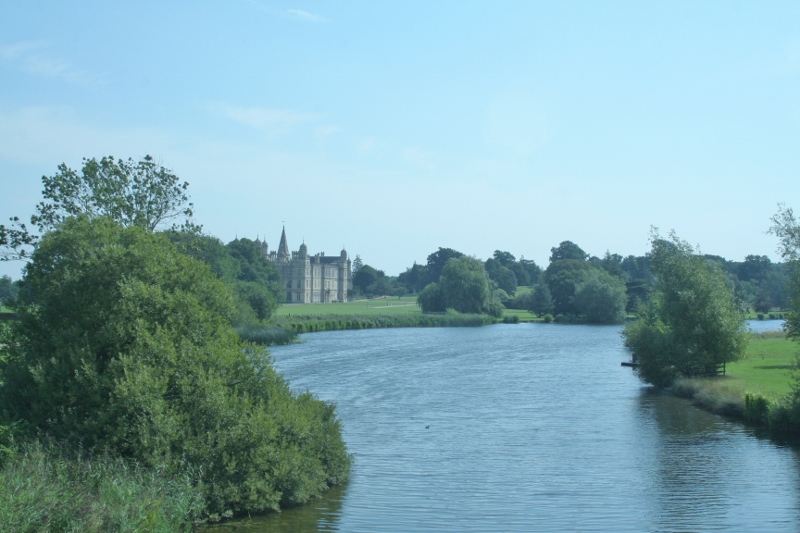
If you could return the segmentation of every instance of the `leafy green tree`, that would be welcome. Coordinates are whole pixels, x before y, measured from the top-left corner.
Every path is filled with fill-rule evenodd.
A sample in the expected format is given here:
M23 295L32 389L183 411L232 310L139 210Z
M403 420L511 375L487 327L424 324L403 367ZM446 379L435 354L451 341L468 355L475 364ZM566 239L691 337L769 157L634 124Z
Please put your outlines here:
M360 257L360 255L356 254L355 258L352 263L352 275L355 276L355 275L363 266L363 261Z
M19 320L14 323L14 342L4 347L0 401L7 416L23 431L134 459L144 465L172 474L191 475L205 495L208 512L239 511L257 512L302 503L321 493L327 486L346 480L350 464L333 406L312 398L310 394L293 395L287 383L275 371L266 350L240 341L228 323L233 304L229 289L202 263L179 252L163 234L153 234L135 224L126 228L107 218L70 217L44 235L25 270L26 291L20 295Z
M173 231L167 231L166 235L177 247L179 251L208 265L213 273L226 282L232 284L239 279L242 272L240 261L231 255L230 249L218 238L193 232Z
M417 298L417 302L424 313L446 312L444 296L440 286L438 283L430 283L420 292Z
M402 273L398 276L397 281L400 284L406 287L409 292L420 292L425 286L425 282L427 279L426 267L418 264L414 262L413 266Z
M104 157L99 161L95 159L84 159L80 173L61 163L55 176L42 176L44 200L37 205L36 212L31 218L31 224L38 227L42 233L54 228L69 217L81 215L89 217L109 217L124 226L136 226L150 232L163 228L171 223L173 228L177 228L176 220L183 219L183 228L194 231L200 230L191 221L194 206L188 201L188 182L181 183L177 176L148 155L139 161L116 159L112 156ZM38 239L16 218L12 218L13 227L0 226L0 244L4 259L25 258L29 253L24 247L28 245L35 245Z
M427 258L426 272L427 276L427 282L438 282L442 273L443 269L447 262L451 259L459 258L464 256L464 254L453 249L440 247L437 251L429 255Z
M491 296L489 281L483 262L475 258L466 256L450 259L444 266L440 280L440 284L444 299L446 308L455 310L461 313L482 313Z
M490 257L484 264L486 271L489 277L499 288L504 290L508 294L513 296L515 294L517 287L517 279L513 272L498 260Z
M517 262L515 256L510 253L505 251L495 250L493 254L493 258L503 266L508 267Z
M534 286L529 303L529 310L540 317L546 314L552 313L554 310L554 306L552 296L546 283L539 283Z
M578 314L584 317L591 323L616 323L624 321L627 298L625 283L619 278L602 269L593 269L585 273L581 280L576 286L572 302L576 309Z
M9 276L5 275L0 278L0 304L4 305L8 305L15 301L16 301L19 291L17 286Z
M369 293L369 288L377 283L383 272L376 269L368 265L363 265L355 274L353 277L353 287L361 293L365 295Z
M551 248L550 262L552 263L558 261L567 260L584 261L588 258L588 254L576 244L570 241L563 241L556 247Z
M543 279L551 294L554 306L553 312L562 315L577 315L578 311L573 301L576 287L584 278L585 273L595 269L592 264L583 260L565 259L555 261L550 263L544 273Z
M787 336L800 342L800 224L793 214L793 209L780 204L778 212L771 218L772 224L769 233L779 238L779 252L787 263L789 280L788 287L788 301L790 309L786 316L786 326ZM800 397L800 392L796 392L796 396ZM800 391L800 384L796 390Z
M748 339L740 309L722 271L717 264L697 255L690 245L673 234L665 240L654 231L651 235L651 267L657 281L657 290L649 304L640 306L638 320L625 327L623 334L626 344L639 364L639 375L645 381L661 387L669 386L678 376L701 376L715 373L720 366L742 358Z
M512 268L514 271L520 285L536 285L543 270L532 260L527 260L522 257L520 257L519 261L515 264L527 274L527 278L520 275L519 271Z

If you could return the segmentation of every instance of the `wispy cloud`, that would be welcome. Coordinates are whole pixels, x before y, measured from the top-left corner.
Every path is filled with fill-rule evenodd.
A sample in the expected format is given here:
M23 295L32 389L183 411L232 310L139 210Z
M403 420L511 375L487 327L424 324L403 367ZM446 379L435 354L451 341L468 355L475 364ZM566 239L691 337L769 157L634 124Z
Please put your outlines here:
M256 0L244 0L258 10L273 16L284 18L289 18L314 23L325 23L330 21L328 19L320 15L301 9L294 8L286 9L277 9L273 7L262 5L262 3Z
M310 22L318 23L327 22L327 19L321 16L304 10L298 9L287 9L286 12L292 17L298 19L304 20Z
M317 114L309 113L302 113L289 110L260 107L244 107L221 103L210 103L206 106L212 112L226 117L237 122L273 135L285 134L298 124L318 121L323 117Z
M98 83L98 79L92 79L84 73L76 69L69 63L55 56L49 52L50 44L45 41L26 41L0 46L0 58L3 62L14 66L30 74L51 79L59 79L77 85L94 85Z

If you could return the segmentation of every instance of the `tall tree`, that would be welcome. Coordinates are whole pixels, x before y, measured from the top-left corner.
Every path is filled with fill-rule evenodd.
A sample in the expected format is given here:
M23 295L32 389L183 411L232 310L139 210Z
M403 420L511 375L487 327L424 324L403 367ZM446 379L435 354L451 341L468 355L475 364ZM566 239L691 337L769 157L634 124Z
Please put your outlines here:
M722 271L716 263L708 261L696 253L693 247L672 233L668 239L664 239L654 230L651 235L651 268L657 279L657 291L648 305L641 306L637 321L627 326L623 333L626 346L632 350L634 357L639 363L639 375L645 381L658 386L669 386L677 376L695 376L715 373L720 365L739 359L743 355L748 339L740 309Z
M440 284L444 299L446 308L450 308L462 313L481 313L489 302L491 295L488 277L483 264L480 260L467 256L462 256L448 261L442 270Z
M464 256L464 254L453 249L440 247L437 251L431 254L427 258L426 273L428 277L427 282L438 282L443 269L447 262L451 259L459 258Z
M789 270L788 298L791 309L786 318L786 328L788 336L800 342L800 224L793 213L793 209L780 204L778 212L771 218L772 224L769 233L778 237L779 241L778 251L786 262Z
M562 260L571 260L584 261L588 258L588 254L576 244L570 241L563 241L556 247L551 248L551 252L550 261L551 263Z
M188 182L183 182L170 170L157 163L149 154L139 161L117 159L110 155L101 159L84 159L80 173L61 163L56 174L42 177L44 200L36 206L36 212L31 218L31 223L42 233L52 229L70 217L81 215L91 218L108 217L125 227L136 226L150 232L170 226L177 228L176 220L183 219L183 227L195 231L200 230L191 221L194 206L188 201ZM26 258L30 252L26 247L36 244L38 237L30 232L15 216L11 227L0 225L0 248L3 260Z

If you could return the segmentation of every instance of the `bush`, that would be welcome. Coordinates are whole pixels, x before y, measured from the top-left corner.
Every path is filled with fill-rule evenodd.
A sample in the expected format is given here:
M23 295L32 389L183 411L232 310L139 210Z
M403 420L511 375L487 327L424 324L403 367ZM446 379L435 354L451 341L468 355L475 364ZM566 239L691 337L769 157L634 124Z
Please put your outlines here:
M749 422L757 424L764 425L769 423L769 415L772 408L772 403L770 399L760 394L754 393L746 393L744 401L744 410L743 417Z
M0 403L24 433L43 433L72 446L95 448L174 475L188 471L198 473L194 481L202 492L209 512L263 511L304 502L347 478L350 464L333 406L306 394L295 396L274 368L265 349L241 341L230 326L232 299L227 287L203 264L178 252L166 238L134 227L121 228L108 219L68 219L61 227L45 235L25 271L26 292L18 309L20 319L13 324L16 342L8 346L8 359L3 366L6 381L0 388Z
M546 323L550 323L554 321L554 318L552 314L547 313L542 317L544 322Z

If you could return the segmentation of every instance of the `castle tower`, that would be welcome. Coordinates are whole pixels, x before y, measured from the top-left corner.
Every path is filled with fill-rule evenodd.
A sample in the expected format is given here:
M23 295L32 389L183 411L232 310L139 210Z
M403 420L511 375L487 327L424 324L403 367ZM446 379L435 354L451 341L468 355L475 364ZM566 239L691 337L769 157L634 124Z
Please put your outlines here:
M285 230L285 226L282 231L280 242L277 255L279 261L287 262L291 260L291 255L287 241Z

